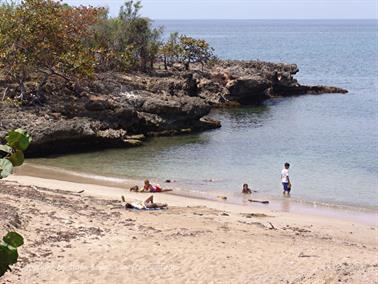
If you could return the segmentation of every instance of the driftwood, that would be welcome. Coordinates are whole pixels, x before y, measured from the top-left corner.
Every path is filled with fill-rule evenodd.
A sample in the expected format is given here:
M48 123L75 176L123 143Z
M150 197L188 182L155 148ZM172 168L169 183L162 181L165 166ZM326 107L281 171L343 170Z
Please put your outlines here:
M262 201L250 199L247 200L250 202L252 202L265 204L269 204L269 201Z
M306 258L309 257L320 257L317 255L307 255L302 252L297 256L300 257Z
M270 229L273 230L277 230L271 222L268 222L270 226L269 230Z
M8 93L9 89L9 87L6 87L3 93L2 100L3 102L6 97Z
M246 213L244 214L240 214L243 216L247 218L259 218L268 217L272 217L263 213Z

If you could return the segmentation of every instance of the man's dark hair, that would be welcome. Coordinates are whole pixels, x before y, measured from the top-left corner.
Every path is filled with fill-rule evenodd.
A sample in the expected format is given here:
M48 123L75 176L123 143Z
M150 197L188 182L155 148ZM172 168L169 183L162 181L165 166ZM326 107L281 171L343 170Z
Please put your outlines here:
M288 163L286 163L284 164L285 168L291 167L290 166L290 164Z

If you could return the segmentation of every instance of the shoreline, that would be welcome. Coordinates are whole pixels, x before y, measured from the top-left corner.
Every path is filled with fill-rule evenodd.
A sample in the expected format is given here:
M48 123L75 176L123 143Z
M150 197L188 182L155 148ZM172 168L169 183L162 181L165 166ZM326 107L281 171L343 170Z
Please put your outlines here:
M355 222L367 225L378 226L378 210L368 208L364 208L333 204L327 205L314 202L291 199L286 198L282 199L257 194L252 198L260 200L270 200L270 205L247 202L252 196L234 196L234 193L218 192L195 192L181 188L176 190L173 183L167 183L167 187L172 187L175 191L158 195L169 196L184 200L187 199L189 204L195 201L206 204L210 202L215 204L210 208L217 208L217 206L226 204L238 207L241 210L252 208L266 212L285 213L297 215L304 214L311 217L331 218L344 221ZM47 181L60 181L83 185L87 184L108 187L114 189L116 188L124 194L129 194L129 188L135 185L142 185L144 181L136 179L109 177L83 173L77 173L63 169L26 163L23 167L17 168L14 176L8 179L20 182L25 185L31 185L32 182L41 182L40 178ZM132 194L135 199L143 199L148 193L136 193ZM221 200L217 198L218 195L227 196L227 200ZM104 193L103 197L107 195ZM64 186L67 191L66 185Z
M125 188L66 181L22 175L13 175L0 182L0 222L0 235L12 229L24 236L25 243L19 250L20 259L2 279L6 283L58 283L62 284L81 283L146 283L146 274L149 281L155 283L305 283L362 283L375 284L378 271L377 252L378 227L371 225L330 217L274 211L270 207L246 206L219 201L185 197L164 193L153 194L155 202L168 203L168 209L153 211L124 210L119 197L125 195L127 202L146 199L150 194L130 192Z

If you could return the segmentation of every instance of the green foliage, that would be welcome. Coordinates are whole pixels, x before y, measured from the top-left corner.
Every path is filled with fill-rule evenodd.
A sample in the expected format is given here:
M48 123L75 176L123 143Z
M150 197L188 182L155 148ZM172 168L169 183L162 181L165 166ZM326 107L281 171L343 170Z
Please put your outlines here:
M18 256L17 248L23 245L24 241L22 236L15 232L10 232L5 236L3 238L3 242L0 246L0 277L5 274L9 269L10 272L10 265L14 264L17 262Z
M171 33L169 38L164 45L161 46L160 52L162 59L164 63L164 66L167 71L168 67L168 66L172 66L172 64L179 61L179 57L182 51L179 40L179 34L176 32L172 33Z
M0 179L4 178L8 176L12 173L14 167L21 166L24 161L24 156L23 152L28 148L32 140L29 134L21 129L17 129L9 132L5 138L6 142L5 146L0 144Z
M27 134L24 130L20 129L15 129L17 130L11 131L9 132L6 137L7 144L11 147L17 150L25 151L29 146L32 140L29 134Z
M13 168L13 164L7 159L0 159L0 179L4 178L8 176L12 173Z
M130 20L134 20L141 17L139 13L142 8L142 6L141 1L137 0L138 1L129 0L131 1L125 1L124 5L120 7L119 17L121 21L125 21L126 22Z
M63 4L59 1L47 0L24 0L18 4L10 3L0 4L0 68L13 80L19 83L19 89L22 96L32 92L40 92L51 75L60 76L64 78L90 76L94 69L94 58L92 52L84 44L85 40L90 37L90 28L98 19L103 9L88 7L71 7ZM38 86L36 90L27 90L24 83L30 76L34 76Z
M183 35L179 36L179 33L171 33L169 39L161 46L160 51L160 55L164 63L164 66L166 70L175 63L179 62L183 64L188 71L191 63L199 63L203 66L215 60L214 49L204 40L200 39L196 39Z
M5 236L3 237L3 241L7 244L15 248L16 248L24 244L23 237L17 233L15 232L10 232Z
M142 6L140 1L126 1L120 10L118 17L110 18L106 13L98 24L94 26L94 36L89 45L95 50L98 62L97 67L101 71L112 69L116 69L124 71L133 70L137 69L143 71L150 70L157 56L161 44L160 39L162 32L162 28L153 28L150 20L140 16L140 11Z
M40 98L43 93L49 81L52 76L63 78L68 86L76 85L81 79L90 78L97 71L107 71L112 70L127 71L138 70L143 72L152 70L155 62L159 58L163 59L166 69L176 62L182 62L188 70L191 63L208 63L213 56L213 50L206 41L184 36L180 36L176 33L171 34L170 38L163 44L161 37L163 31L162 27L154 28L150 19L141 16L142 1L126 0L117 17L110 17L108 9L81 6L76 7L53 0L26 0L11 2L0 1L0 71L5 74L7 79L19 85L14 92L19 92L20 96L13 96L14 100L7 103L20 102L25 102L25 97Z
M16 167L17 166L21 166L23 164L24 160L24 155L22 151L21 150L17 150L13 153L12 153L10 157L8 158L12 165Z
M185 36L180 36L180 42L181 50L180 57L182 62L185 66L188 71L191 63L200 63L202 66L214 58L214 50L205 40L199 39L195 39L191 37Z
M8 133L5 139L8 144L2 145L0 143L0 179L5 178L11 174L14 167L22 165L24 161L24 156L23 152L28 148L32 140L29 134L21 129L17 129ZM15 232L10 232L5 236L4 236L0 245L0 277L6 273L10 269L10 265L11 265L17 262L18 256L17 247L23 245L24 241L22 236Z

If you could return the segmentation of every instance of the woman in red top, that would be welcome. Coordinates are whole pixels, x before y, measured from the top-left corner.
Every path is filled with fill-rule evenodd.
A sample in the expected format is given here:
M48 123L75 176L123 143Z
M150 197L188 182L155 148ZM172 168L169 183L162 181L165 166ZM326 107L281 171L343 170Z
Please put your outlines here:
M158 185L151 185L149 181L149 180L146 179L144 182L144 191L155 192L162 192L162 188Z

